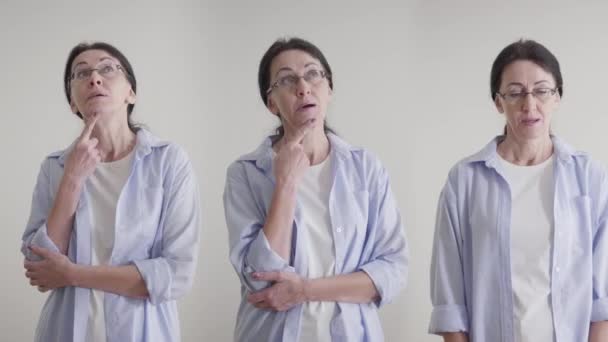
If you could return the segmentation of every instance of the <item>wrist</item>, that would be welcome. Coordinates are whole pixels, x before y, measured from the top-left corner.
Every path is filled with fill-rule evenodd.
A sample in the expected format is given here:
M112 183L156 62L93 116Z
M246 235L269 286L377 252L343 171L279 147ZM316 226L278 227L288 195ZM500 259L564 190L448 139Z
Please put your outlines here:
M315 301L314 298L315 298L314 291L314 284L315 280L314 279L310 279L304 278L303 281L303 296L304 302L308 302Z
M68 173L64 173L64 174L61 181L60 188L64 191L70 192L71 193L76 192L80 192L84 183L82 178Z
M72 263L69 268L68 270L67 277L69 285L69 286L76 287L82 287L82 281L81 277L83 268L83 266L75 263Z
M293 197L295 198L295 194L297 193L297 185L295 181L291 180L277 180L275 191L278 195L282 196Z

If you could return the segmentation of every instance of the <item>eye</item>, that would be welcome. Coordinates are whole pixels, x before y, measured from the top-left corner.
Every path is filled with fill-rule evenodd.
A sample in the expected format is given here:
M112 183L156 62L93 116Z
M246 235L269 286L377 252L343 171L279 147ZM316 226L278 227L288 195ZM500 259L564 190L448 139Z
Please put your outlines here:
M520 91L509 92L505 95L510 98L515 99L522 97L526 93L524 93Z
M281 77L278 82L279 85L284 86L290 86L295 85L298 81L298 77L294 75L288 75Z
M536 89L532 92L535 92L533 93L539 96L545 96L550 94L551 93L551 89L545 88L538 88L540 89Z
M321 77L321 73L319 70L315 69L311 69L305 73L304 78L308 81L316 80L320 78Z
M106 74L110 73L114 71L114 67L110 64L102 66L99 68L99 72L102 74Z
M77 70L74 75L76 76L73 76L77 79L85 79L89 77L91 75L92 71L91 69L83 69L81 70Z

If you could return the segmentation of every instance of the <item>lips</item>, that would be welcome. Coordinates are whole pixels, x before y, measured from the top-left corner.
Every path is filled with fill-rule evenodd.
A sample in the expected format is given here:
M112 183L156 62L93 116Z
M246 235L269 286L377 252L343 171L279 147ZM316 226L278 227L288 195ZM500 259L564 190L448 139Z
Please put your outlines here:
M316 104L312 103L305 103L307 104L303 104L297 107L297 111L301 111L310 109L311 108L315 108L316 106Z
M99 92L97 92L92 94L87 97L87 100L89 100L102 97L106 97L107 95L104 94Z
M521 120L522 124L527 125L533 125L539 122L540 122L541 119L539 118L531 118L527 119L523 119Z

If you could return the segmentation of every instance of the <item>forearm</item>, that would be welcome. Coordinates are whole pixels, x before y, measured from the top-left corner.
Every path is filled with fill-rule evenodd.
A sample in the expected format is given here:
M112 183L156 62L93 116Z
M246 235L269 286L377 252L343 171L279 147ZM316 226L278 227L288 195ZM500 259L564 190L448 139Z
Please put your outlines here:
M72 286L89 288L117 294L123 296L141 299L145 299L149 296L146 285L141 275L135 265L113 266L102 265L98 266L76 265L72 277Z
M378 298L378 293L370 277L364 271L360 271L352 273L322 278L311 279L306 282L305 294L307 301L325 301L355 303L368 303L373 301Z
M272 249L285 260L289 262L291 251L292 228L295 209L296 195L296 189L295 185L277 185L274 191L268 215L263 228L263 231Z
M466 333L462 332L451 332L449 333L444 333L440 335L444 338L444 342L468 342L468 336Z
M600 321L596 322L592 322L590 326L589 341L590 342L599 342L608 341L608 321Z
M61 182L51 210L47 220L47 232L50 238L62 254L67 254L70 236L72 231L74 216L80 195L82 187L80 183L64 175Z

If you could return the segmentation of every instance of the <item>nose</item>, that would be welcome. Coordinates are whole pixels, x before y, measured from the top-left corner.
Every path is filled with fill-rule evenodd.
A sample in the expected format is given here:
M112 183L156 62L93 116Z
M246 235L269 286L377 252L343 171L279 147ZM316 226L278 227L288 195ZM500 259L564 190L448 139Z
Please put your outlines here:
M308 82L303 79L305 78L300 78L297 83L296 86L296 94L301 97L310 94L311 90L311 86Z
M523 100L522 105L522 109L526 112L530 111L534 107L536 103L536 99L532 93L527 93Z
M101 85L103 77L96 71L98 70L93 70L89 78L89 82L90 86L99 85Z

